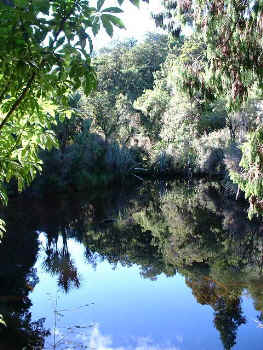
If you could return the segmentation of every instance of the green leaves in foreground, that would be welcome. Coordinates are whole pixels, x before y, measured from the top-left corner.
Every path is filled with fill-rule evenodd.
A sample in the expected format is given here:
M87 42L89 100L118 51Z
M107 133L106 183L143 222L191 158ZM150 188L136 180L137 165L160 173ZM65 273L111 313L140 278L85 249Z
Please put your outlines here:
M136 6L139 7L140 3L140 0L130 0L131 3ZM121 6L123 4L124 0L118 0L119 5ZM150 1L148 0L141 0L148 3Z
M113 33L113 27L115 26L121 29L125 29L125 26L121 19L111 14L119 14L123 12L119 7L113 7L103 8L105 1L106 0L98 0L97 3L97 11L100 12L100 16L95 18L94 21L94 32L93 30L94 35L96 35L100 27L100 22L101 22L108 35L112 37ZM139 7L141 1L147 2L148 4L149 0L129 0L131 3L137 7ZM118 4L121 6L123 4L124 0L118 0Z
M92 33L96 35L99 31L101 22L108 33L112 37L114 26L124 28L122 21L114 15L123 12L119 7L107 7L103 8L107 0L98 0L97 7L90 7L87 0L62 0L58 1L2 0L0 4L0 138L0 201L6 205L7 199L4 184L14 178L20 191L33 180L37 172L41 170L42 165L38 155L39 148L48 149L57 145L56 139L50 128L55 121L53 110L55 105L63 105L67 108L68 94L72 91L80 89L87 95L96 88L96 75L91 63L90 54L93 48ZM116 4L120 5L124 2L119 0Z
M93 32L95 36L96 34L100 28L100 24L101 22L108 35L112 37L113 35L113 27L115 26L121 29L124 29L125 27L121 19L111 14L119 14L123 12L119 7L110 7L102 9L103 3L104 5L105 0L98 0L97 5L97 10L100 11L100 15L94 19L95 25Z
M124 29L125 27L123 23L118 17L108 14L102 14L101 17L101 19L103 26L105 29L108 35L112 37L113 35L113 27L114 25L121 29Z

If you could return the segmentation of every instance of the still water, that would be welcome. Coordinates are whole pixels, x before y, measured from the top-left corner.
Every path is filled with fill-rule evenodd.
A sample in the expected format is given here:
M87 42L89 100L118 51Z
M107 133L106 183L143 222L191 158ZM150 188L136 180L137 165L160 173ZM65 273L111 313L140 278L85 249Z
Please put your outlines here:
M76 194L70 198L20 199L12 202L5 214L8 225L8 236L2 244L0 260L0 311L8 326L1 329L0 349L74 349L123 350L129 349L146 350L162 349L167 350L262 349L263 330L262 325L263 295L262 256L263 248L262 225L260 221L249 222L246 218L246 209L241 204L222 196L220 187L216 184L203 184L157 183L136 187L130 191L113 189L94 194L88 193Z

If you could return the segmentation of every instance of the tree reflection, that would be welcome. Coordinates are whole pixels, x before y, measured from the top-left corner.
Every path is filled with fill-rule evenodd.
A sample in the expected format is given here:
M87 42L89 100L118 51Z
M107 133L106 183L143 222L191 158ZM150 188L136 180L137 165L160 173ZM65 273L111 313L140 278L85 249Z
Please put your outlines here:
M6 218L8 225L8 233L4 238L3 242L0 247L0 311L7 326L0 325L0 348L4 350L38 349L42 349L44 345L45 339L50 332L44 328L44 319L33 321L30 310L31 302L29 298L29 294L35 287L38 282L37 271L33 267L36 261L37 253L39 248L38 243L37 236L31 221L21 215L19 211L8 211Z
M43 265L44 269L52 275L58 275L58 284L67 294L71 288L80 288L80 282L78 272L76 267L75 267L68 248L67 240L67 236L64 230L61 235L62 237L62 247L60 250L58 247L58 235L51 237L49 234L48 237L47 244L45 248L45 254L46 256Z
M186 281L187 285L192 289L193 294L198 302L203 305L210 305L214 311L214 324L220 334L220 337L225 350L230 350L236 343L236 338L237 330L239 326L246 323L246 320L242 313L241 304L241 298L242 288L238 287L233 288L225 285L206 276L200 276L198 280L196 275L194 278L187 278Z
M31 350L36 349L43 349L46 337L51 333L44 328L44 323L45 319L43 318L33 322L31 319L31 313L27 312L23 314L13 312L10 307L9 312L4 313L4 317L7 327L1 326L0 329L0 335L1 339L0 344L2 350L16 350L27 349Z
M214 308L215 312L214 324L218 331L219 331L221 340L225 350L230 350L236 343L236 336L237 330L240 325L245 324L246 320L242 314L241 303L240 298L234 299L229 299L219 298L216 303Z
M244 289L248 289L254 300L256 309L262 313L263 305L261 296L262 278L263 226L259 220L248 221L244 212L245 208L233 200L222 197L217 185L210 184L186 185L177 182L166 186L166 191L160 191L159 187L145 184L132 193L119 191L91 194L76 194L75 199L55 198L35 203L36 210L32 213L29 207L20 211L22 225L18 224L16 207L10 209L14 226L9 228L10 248L4 241L3 254L0 258L1 265L6 267L0 273L0 280L6 287L6 291L0 291L1 296L10 295L25 298L38 279L32 268L38 251L37 235L33 231L40 230L45 232L46 241L44 247L45 258L42 264L48 273L57 277L59 287L66 292L80 286L80 278L68 246L68 239L74 239L85 246L85 261L94 267L101 261L107 261L114 269L118 263L128 267L134 264L139 266L142 277L154 280L162 273L173 277L177 271L186 277L187 285L191 288L198 303L211 306L214 311L214 324L219 332L225 350L234 347L238 327L246 322L241 309L241 296ZM23 320L30 305L23 305L19 300L20 315L14 317ZM19 254L16 247L18 235L21 245ZM6 306L8 302L0 297L0 305ZM26 329L35 329L30 319ZM13 271L11 261L20 267ZM40 331L41 339L46 335ZM0 308L0 314L6 311Z

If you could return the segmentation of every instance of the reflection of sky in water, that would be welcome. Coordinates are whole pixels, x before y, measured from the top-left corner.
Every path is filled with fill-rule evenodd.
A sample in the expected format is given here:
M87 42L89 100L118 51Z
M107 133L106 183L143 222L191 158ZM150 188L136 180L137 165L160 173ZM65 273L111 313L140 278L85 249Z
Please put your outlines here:
M90 349L105 350L128 350L132 349L141 350L203 350L222 349L218 331L213 327L213 311L210 306L198 304L192 294L190 289L185 285L183 277L179 275L168 278L162 275L155 282L140 276L140 270L139 266L123 267L119 264L115 270L106 262L100 262L95 270L85 262L83 246L71 240L69 244L69 249L80 276L80 288L71 290L67 295L57 288L57 278L41 270L43 259L41 254L36 265L40 281L31 295L33 305L31 309L34 320L46 316L46 328L54 328L54 305L57 293L58 310L67 310L60 313L64 315L58 321L57 341L63 336L65 341L71 341L76 346L81 343ZM258 328L255 321L257 313L254 309L251 301L246 295L243 299L242 307L248 322L238 329L237 344L234 349L262 349L261 341L263 334L263 329ZM63 346L63 349L73 349L73 345Z

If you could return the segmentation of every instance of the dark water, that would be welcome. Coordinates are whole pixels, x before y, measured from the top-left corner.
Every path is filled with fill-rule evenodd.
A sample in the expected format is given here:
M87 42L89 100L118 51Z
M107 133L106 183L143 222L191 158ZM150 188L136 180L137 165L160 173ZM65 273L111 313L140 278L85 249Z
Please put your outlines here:
M8 327L1 326L0 349L38 349L159 350L262 349L263 329L263 225L260 220L247 221L246 208L239 203L222 196L220 187L216 184L188 184L159 182L155 184L146 183L128 190L110 189L95 193L72 194L69 198L55 197L42 199L19 199L11 201L5 215L8 226L8 233L0 248L0 311Z

